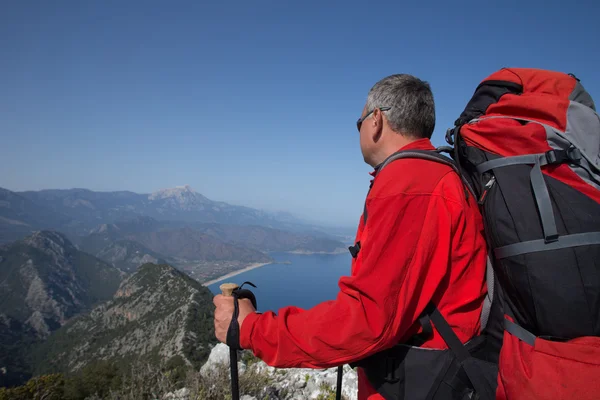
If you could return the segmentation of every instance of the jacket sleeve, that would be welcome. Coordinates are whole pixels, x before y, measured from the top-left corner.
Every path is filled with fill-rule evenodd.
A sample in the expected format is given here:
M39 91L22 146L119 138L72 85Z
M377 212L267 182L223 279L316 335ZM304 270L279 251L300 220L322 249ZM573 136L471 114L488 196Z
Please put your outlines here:
M327 368L356 361L393 345L417 332L415 321L436 292L447 271L450 255L452 214L461 210L440 196L433 194L400 194L391 196L367 199L368 220L361 237L361 247L352 276L339 278L340 290L335 300L323 302L308 310L292 307L281 308L278 314L271 312L250 314L242 324L240 342L243 348L249 349L267 364L276 367Z

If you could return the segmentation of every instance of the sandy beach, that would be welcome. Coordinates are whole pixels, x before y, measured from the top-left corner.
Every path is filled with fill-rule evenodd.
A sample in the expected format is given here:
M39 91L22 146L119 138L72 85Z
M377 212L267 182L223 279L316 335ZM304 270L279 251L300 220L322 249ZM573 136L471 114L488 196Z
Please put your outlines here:
M287 252L287 253L291 254L302 255L337 255L342 254L348 252L348 248L338 248L336 249L328 252L324 251L313 251L299 250L295 250Z
M212 280L202 283L203 286L208 286L226 279L240 274L263 266L268 265L273 263L255 263L248 266L247 267L227 274Z

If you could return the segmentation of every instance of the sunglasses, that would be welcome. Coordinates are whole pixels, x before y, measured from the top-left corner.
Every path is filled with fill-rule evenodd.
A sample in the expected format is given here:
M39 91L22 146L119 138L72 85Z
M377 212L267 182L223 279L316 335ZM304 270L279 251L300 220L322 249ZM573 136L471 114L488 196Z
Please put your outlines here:
M363 117L358 119L357 122L356 121L358 131L360 132L361 127L364 120L378 108L375 108L369 112ZM379 107L379 110L382 111L387 111L391 109L391 107Z

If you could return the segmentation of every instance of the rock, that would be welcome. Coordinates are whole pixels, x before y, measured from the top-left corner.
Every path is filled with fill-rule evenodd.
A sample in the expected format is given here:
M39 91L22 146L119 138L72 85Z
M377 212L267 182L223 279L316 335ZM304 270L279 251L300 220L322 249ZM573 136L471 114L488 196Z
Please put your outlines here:
M240 376L251 371L268 377L269 383L260 395L260 400L313 400L323 393L321 385L325 384L335 391L337 380L337 368L322 369L294 368L279 369L271 367L261 361L255 362L248 365L241 361L243 357L239 357L238 368ZM229 348L221 342L213 348L206 363L201 367L201 375L206 376L219 365L224 364L229 367ZM357 400L357 372L345 364L342 385L342 393L349 400ZM247 395L240 398L244 400L257 400L253 397Z
M166 394L163 398L163 400L189 400L190 390L186 388L182 388L174 392Z
M295 382L294 381L293 385L296 389L300 389L305 388L307 383L306 382L305 380L299 380Z
M238 362L238 375L241 376L246 372L247 366L242 362Z
M257 400L257 398L252 396L246 395L242 395L244 396L241 396L240 400Z
M214 346L209 355L208 359L205 363L200 369L200 373L202 376L206 376L217 366L223 364L229 367L229 347L223 343L219 343Z

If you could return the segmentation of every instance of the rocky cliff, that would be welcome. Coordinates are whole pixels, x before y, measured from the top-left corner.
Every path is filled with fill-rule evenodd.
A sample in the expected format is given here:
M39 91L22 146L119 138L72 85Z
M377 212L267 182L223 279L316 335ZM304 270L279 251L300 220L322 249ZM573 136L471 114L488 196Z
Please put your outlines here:
M61 326L71 317L90 308L96 304L111 298L120 284L123 273L99 259L80 251L62 234L50 231L39 231L22 240L0 248L0 306L3 313L32 327L40 337L46 337L54 330Z
M37 351L38 372L62 371L73 372L99 360L117 362L124 367L131 362L140 361L158 365L160 360L168 360L177 357L187 365L199 368L209 355L210 345L215 343L213 330L212 295L208 289L178 270L168 265L144 264L120 286L113 299L97 307L88 314L75 318L49 338Z
M121 281L123 273L99 259L78 250L64 235L49 231L38 231L22 240L0 247L0 386L21 381L29 376L30 368L28 360L30 348L36 343L43 340L77 314L88 311L95 305L111 298L116 291Z

